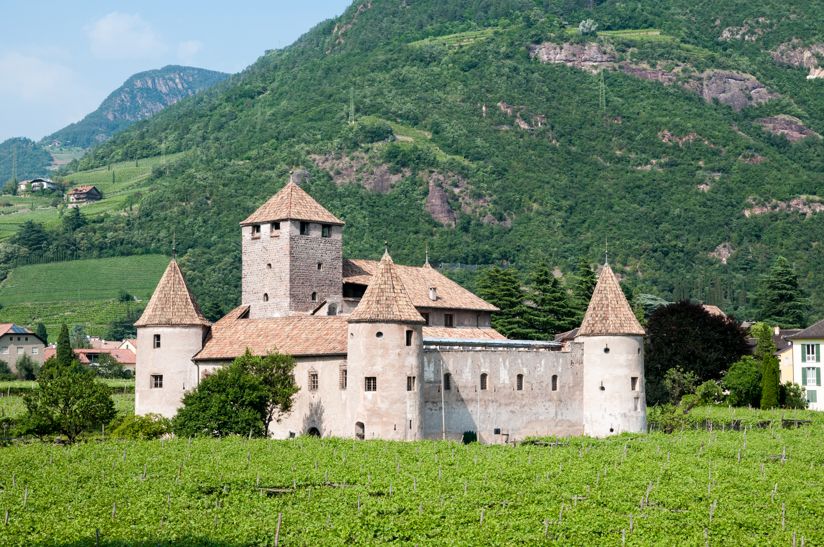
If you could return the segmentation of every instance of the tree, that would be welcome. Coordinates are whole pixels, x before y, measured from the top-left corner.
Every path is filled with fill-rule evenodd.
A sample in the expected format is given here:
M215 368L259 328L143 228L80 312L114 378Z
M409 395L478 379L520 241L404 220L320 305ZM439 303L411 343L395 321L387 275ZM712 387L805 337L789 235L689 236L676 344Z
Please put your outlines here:
M11 381L17 378L16 377L9 366L5 361L0 360L0 381Z
M533 276L532 292L533 310L532 316L534 321L532 329L546 339L550 338L555 334L567 331L573 328L575 324L576 314L571 305L566 291L547 266L543 264L536 269Z
M39 367L37 363L34 362L30 356L24 354L17 360L16 365L17 375L20 380L32 380L36 379L39 371Z
M722 382L724 386L729 392L727 400L730 405L735 406L746 406L759 407L760 403L762 387L760 365L758 361L751 356L748 355L743 357L732 365L724 377Z
M66 324L64 322L61 326L61 330L59 334L56 346L55 359L58 365L69 366L74 360L74 354L71 343L68 329Z
M573 290L573 304L578 314L576 323L580 323L584 316L597 283L597 279L595 273L587 261L582 258L579 261L575 278L575 284Z
M720 378L730 365L748 352L746 333L734 319L710 314L700 305L685 301L657 308L650 317L647 326L645 370L648 402L652 404L663 401L666 397L663 381L666 371L679 366L684 372L694 372L699 383Z
M62 220L62 224L64 231L70 234L86 225L86 220L79 207L73 207L69 209L68 213L63 216Z
M35 334L46 344L48 343L48 333L46 327L43 322L37 322L35 330Z
M762 378L761 389L760 408L765 409L776 408L779 404L779 391L780 381L779 360L774 356L770 356L763 361L762 366Z
M786 328L797 328L804 327L807 309L807 302L801 295L798 283L798 277L786 258L779 256L770 271L762 280L756 295L756 300L759 306L760 320Z
M26 248L31 253L44 253L48 247L50 239L42 224L29 220L22 224L15 235L10 239L11 243Z
M247 372L257 377L266 388L268 393L266 413L264 419L264 431L268 432L271 422L280 420L282 416L288 414L292 408L294 396L299 390L294 378L294 372L295 363L294 358L288 355L273 353L263 357L255 356L247 349L245 353L233 361Z
M242 365L234 363L203 379L195 389L184 395L182 406L173 420L173 430L179 436L206 436L221 437L234 434L260 437L266 435L264 424L268 409L269 391L259 378L245 370Z
M104 354L99 355L99 356L97 361L92 368L98 377L107 378L131 378L132 374L130 370L125 368L110 354Z
M795 383L787 382L780 386L780 403L782 408L795 409L803 409L807 408L807 403L804 388Z
M23 425L28 431L40 435L60 433L66 436L71 443L82 431L95 429L109 422L116 414L109 387L96 381L93 372L83 367L75 360L68 365L60 364L56 358L51 358L44 366L38 379L38 386L24 397L27 413Z
M531 339L539 336L530 326L532 322L532 311L525 303L525 295L518 272L513 268L501 268L496 266L483 272L478 280L479 296L498 307L500 311L493 314L492 319L492 326L506 337L518 339Z
M70 338L71 342L71 346L74 348L89 348L89 341L85 329L84 325L74 325L72 329Z
M694 393L696 386L698 382L698 378L694 372L686 372L679 367L668 369L664 375L663 384L669 396L669 402L677 405L683 396Z

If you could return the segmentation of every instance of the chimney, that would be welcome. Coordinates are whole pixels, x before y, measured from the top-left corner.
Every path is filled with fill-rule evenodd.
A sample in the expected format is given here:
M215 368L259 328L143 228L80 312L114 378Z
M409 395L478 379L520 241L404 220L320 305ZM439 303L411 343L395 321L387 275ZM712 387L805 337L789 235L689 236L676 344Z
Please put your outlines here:
M438 298L437 293L437 288L435 287L430 287L429 290L429 297L431 301L437 301Z

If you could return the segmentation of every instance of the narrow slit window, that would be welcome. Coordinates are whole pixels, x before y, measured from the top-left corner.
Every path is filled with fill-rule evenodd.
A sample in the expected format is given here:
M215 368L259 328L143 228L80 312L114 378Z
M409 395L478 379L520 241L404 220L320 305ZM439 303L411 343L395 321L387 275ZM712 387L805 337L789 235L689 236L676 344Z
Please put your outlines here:
M451 374L446 372L443 376L443 389L446 390L451 390Z
M416 381L416 377L414 376L407 376L407 391L415 391Z
M482 373L480 377L480 389L483 390L487 390L488 386L488 374L486 373Z
M553 375L551 378L551 390L553 391L557 391L558 389L558 375Z
M413 335L413 331L411 330L406 330L405 337L406 346L410 346L412 345Z
M339 373L339 386L341 390L346 390L348 382L348 372L346 367L341 367Z
M268 303L269 299L268 293L264 293L263 296L263 301Z
M310 297L312 302L317 302L317 292L312 292Z
M159 334L154 334L153 337L153 348L157 349L161 347L161 335Z
M523 389L523 385L524 375L522 374L518 374L516 378L516 390L518 391L522 391Z
M308 377L308 387L310 391L318 391L319 382L318 373L315 371L310 371Z

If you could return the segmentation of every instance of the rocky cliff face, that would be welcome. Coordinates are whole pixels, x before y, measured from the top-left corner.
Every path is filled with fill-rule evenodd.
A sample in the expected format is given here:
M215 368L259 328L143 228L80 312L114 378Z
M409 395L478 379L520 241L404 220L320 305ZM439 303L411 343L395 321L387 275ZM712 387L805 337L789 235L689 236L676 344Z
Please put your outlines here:
M817 43L805 46L797 39L780 45L771 52L771 55L777 63L796 67L809 69L808 79L824 78L824 68L822 68L822 60L824 60L824 43Z
M81 121L70 125L43 139L46 144L57 143L62 145L88 147L106 140L115 133L138 121L149 118L165 108L199 92L227 78L228 74L192 67L168 66L161 69L135 74L106 98L97 110L88 115Z

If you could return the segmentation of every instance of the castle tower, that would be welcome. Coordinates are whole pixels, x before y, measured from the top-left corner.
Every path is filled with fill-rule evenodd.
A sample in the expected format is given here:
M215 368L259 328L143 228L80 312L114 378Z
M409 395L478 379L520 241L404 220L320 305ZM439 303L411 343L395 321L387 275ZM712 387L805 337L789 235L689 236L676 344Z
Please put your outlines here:
M175 416L185 392L197 385L197 372L191 358L201 350L210 325L200 311L187 286L177 262L172 260L159 282L144 312L136 323L138 352L135 373L135 414L140 415L156 413L169 417Z
M350 408L354 436L361 438L377 438L401 440L422 439L422 410L423 360L422 327L425 322L412 303L402 283L391 258L387 251L379 264L375 275L358 305L349 318L348 356L347 360L349 384L353 398Z
M600 274L586 313L574 343L583 344L583 413L584 433L589 436L600 437L627 432L646 432L646 416L643 343L645 332L635 317L610 266L605 264Z
M287 185L245 220L241 223L242 237L242 304L250 306L249 318L259 318L285 316L297 313L309 313L326 303L328 313L333 314L338 309L342 291L342 231L344 223L323 207L291 180Z

